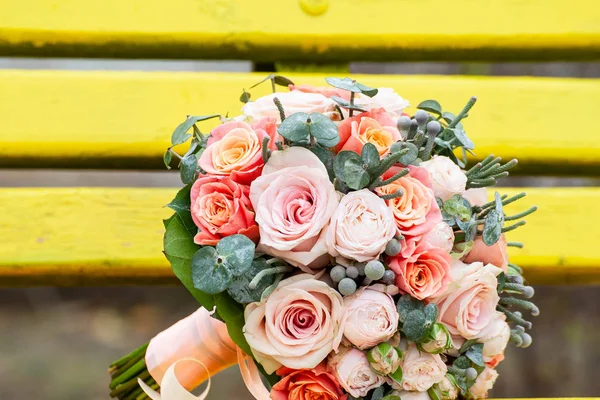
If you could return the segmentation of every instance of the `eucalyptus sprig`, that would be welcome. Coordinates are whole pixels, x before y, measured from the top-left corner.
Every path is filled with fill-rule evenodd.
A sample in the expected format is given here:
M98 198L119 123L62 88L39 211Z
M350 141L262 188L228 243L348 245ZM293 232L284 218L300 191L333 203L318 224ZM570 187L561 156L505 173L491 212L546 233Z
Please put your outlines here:
M483 160L474 165L471 169L468 170L466 174L467 178L467 188L475 188L492 186L496 184L498 179L506 177L510 174L508 171L517 165L518 161L514 159L502 164L502 159L493 155L489 155Z
M510 340L515 343L518 347L528 347L532 342L532 337L524 331L532 329L532 323L523 317L523 312L527 311L533 316L539 316L539 308L530 300L535 294L533 287L526 285L521 274L522 270L514 264L509 264L508 273L501 273L498 278L498 292L501 297L496 309L505 314L508 322L511 326Z
M506 215L504 211L504 206L525 197L526 193L523 192L511 197L503 196L496 192L494 201L487 203L482 206L472 208L477 214L477 224L483 224L483 230L476 232L482 235L482 239L486 245L490 246L496 243L500 238L503 233L511 231L527 223L522 220L511 225L505 226L505 221L515 221L525 217L537 211L537 206L533 206L522 212L512 215Z
M269 75L249 88L252 89L261 84L270 80L271 84L272 92L276 94L276 86L280 86L287 87L294 84L290 79L280 75L273 74L269 74ZM239 99L243 103L248 103L251 99L251 94L243 88L243 92Z
M331 99L335 101L340 106L349 110L349 116L352 117L355 110L362 112L366 111L366 110L354 104L356 93L364 94L369 97L373 97L378 93L378 89L367 86L347 77L345 78L337 78L331 77L326 79L327 83L336 88L350 91L350 100L348 101L336 96L332 96Z

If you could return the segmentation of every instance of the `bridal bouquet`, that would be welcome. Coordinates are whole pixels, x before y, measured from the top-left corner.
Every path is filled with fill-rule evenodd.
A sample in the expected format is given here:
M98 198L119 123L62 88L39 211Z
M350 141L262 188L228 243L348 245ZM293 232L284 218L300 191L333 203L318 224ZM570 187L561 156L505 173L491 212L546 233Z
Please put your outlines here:
M410 104L389 88L371 88L349 78L327 78L328 87L296 86L286 77L269 75L273 93L252 101L250 92L242 92L243 115L231 119L218 115L190 116L176 128L164 161L169 168L173 157L178 158L183 187L169 205L175 214L165 221L164 252L174 272L202 307L199 311L158 335L148 344L112 364L111 395L120 399L205 399L207 391L197 397L188 392L215 373L237 362L250 392L259 400L360 399L379 400L485 398L498 376L495 367L502 361L508 341L525 348L532 342L524 311L536 316L539 311L530 300L534 290L525 284L521 269L508 261L507 246L522 247L521 243L507 242L504 234L526 223L520 219L534 212L536 207L508 216L503 207L522 198L525 193L510 197L496 193L488 199L485 187L494 186L518 161L505 162L491 155L467 168L467 154L475 149L462 123L477 100L473 96L456 116L434 100L421 101L413 115L404 112ZM205 135L198 126L200 122L219 117L221 124ZM185 155L175 150L190 142ZM290 90L276 92L277 84Z

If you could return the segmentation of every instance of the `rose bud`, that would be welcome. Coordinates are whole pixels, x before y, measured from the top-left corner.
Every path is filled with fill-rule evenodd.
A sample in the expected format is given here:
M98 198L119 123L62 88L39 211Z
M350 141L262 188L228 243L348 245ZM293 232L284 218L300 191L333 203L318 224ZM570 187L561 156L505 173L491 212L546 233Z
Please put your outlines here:
M393 347L387 343L381 343L370 350L367 355L371 367L378 373L385 376L396 372L397 369L401 366L402 360L402 355L401 351Z
M432 398L438 400L454 400L458 397L459 391L454 376L450 374L446 374L446 376L439 382L432 387L429 391Z
M440 323L434 324L428 337L429 341L420 344L421 349L429 353L434 354L438 354L443 352L448 349L452 346L452 339L450 334L448 330L444 325Z

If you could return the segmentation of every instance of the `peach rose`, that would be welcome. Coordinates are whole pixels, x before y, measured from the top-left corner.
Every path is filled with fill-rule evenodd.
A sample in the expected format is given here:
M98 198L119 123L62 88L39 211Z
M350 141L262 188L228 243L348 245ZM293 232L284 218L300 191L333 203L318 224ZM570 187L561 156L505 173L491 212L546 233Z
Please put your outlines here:
M496 312L494 317L491 321L480 333L477 341L484 344L482 353L486 364L493 364L494 368L503 358L503 355L510 338L510 328L506 321L506 317L504 313Z
M420 352L415 345L410 345L405 354L402 366L403 376L401 388L394 382L393 386L398 389L402 389L410 391L417 391L422 392L426 391L435 384L443 380L447 371L447 367L439 354L432 354L424 352Z
M376 191L379 195L396 193L398 190L402 190L404 194L400 197L386 201L392 211L397 228L398 233L410 237L421 236L429 232L440 222L442 222L442 216L434 196L428 172L424 169L419 167L409 166L410 173L387 185L377 188ZM392 167L383 176L384 179L388 179L401 170L401 167Z
M452 279L450 273L450 266L452 262L452 258L446 251L432 246L425 242L421 242L415 249L413 253L407 258L402 257L401 255L388 259L389 268L396 273L396 277L395 282L402 293L407 293L420 300L429 299L442 295L446 290Z
M378 88L378 92L375 96L371 97L361 94L356 98L355 103L368 111L377 108L383 108L391 118L397 119L402 116L403 110L410 106L409 102L400 96L391 88L381 87L383 88Z
M251 204L248 196L249 190L248 186L241 185L228 178L209 176L200 176L193 185L190 192L191 201L190 208L191 216L199 231L194 238L195 244L215 246L221 238L236 234L242 234L257 242L259 237L259 230L254 218Z
M353 294L344 298L344 305L346 309L346 321L344 331L344 337L352 344L360 349L368 349L380 343L388 340L396 333L398 325L399 317L393 298L388 294L382 292L383 286L379 290L374 286L370 287L363 287Z
M475 382L469 389L470 394L476 398L488 398L488 391L491 390L498 376L497 371L489 367L485 367L485 369L480 373Z
M427 233L423 237L423 241L428 243L432 246L441 249L446 252L449 253L453 250L454 242L455 238L453 229L449 225L444 222L439 222Z
M468 265L456 260L452 265L451 272L453 283L449 285L448 291L432 301L438 305L439 314L438 318L440 322L444 323L452 335L459 335L467 339L476 339L496 315L496 307L499 301L499 296L497 292L497 276L502 270L490 264L474 263Z
M336 152L348 150L360 154L363 146L367 143L372 143L377 149L381 157L389 152L391 145L400 140L401 136L392 118L387 114L383 108L378 108L358 115L351 118L347 118L340 124L338 129L340 137L340 141L335 150Z
M468 254L462 259L466 263L481 262L485 264L491 264L501 268L505 273L508 269L508 248L506 238L504 234L502 234L498 242L497 242L491 246L487 246L479 235L475 240L473 246Z
M329 179L325 165L310 151L301 147L292 147L282 151L274 151L264 168L263 174L252 183L250 191L250 199L256 213L255 217L260 229L260 239L258 250L282 259L309 272L311 267L318 268L324 266L328 261L324 229L327 225L339 202L338 195Z
M369 391L382 385L386 382L385 378L379 375L372 369L365 353L355 348L344 348L337 354L333 354L329 357L328 364L328 368L333 374L345 390L353 397L358 398L366 396Z
M313 369L326 358L331 351L337 351L342 339L344 315L342 296L324 282L318 280L308 274L301 274L282 280L265 302L250 303L245 310L245 325L243 329L245 337L256 359L270 374L282 366L294 369Z
M262 157L262 139L270 135L263 129L254 129L246 123L241 121L229 121L212 130L205 149L197 163L208 175L221 176L228 176L235 181L244 184L249 185L254 179L260 175L264 164Z
M305 84L303 85L295 85L291 84L293 85L289 85L289 90L292 91L296 90L301 92L308 93L318 93L328 98L334 96L339 97L348 101L350 100L350 92L346 90L336 88L327 86L314 86Z
M286 117L299 112L310 113L314 112L329 115L333 115L337 113L334 101L319 93L307 93L297 90L289 92L279 92L270 94L259 98L255 101L246 103L242 109L243 113L252 120L255 121L265 117L271 117L276 118L279 123L281 122L279 111L273 100L276 96L283 106Z
M274 400L346 400L348 396L343 391L341 387L333 375L327 372L325 363L321 363L316 367L312 369L300 370L294 370L283 367L277 370L277 374L283 378L273 386L269 397Z
M383 252L388 242L393 238L396 231L391 210L387 206L383 200L367 189L351 192L343 197L331 218L331 222L326 233L326 243L330 254L335 257L339 256L361 262L376 260Z
M466 189L467 178L464 172L450 158L443 156L434 156L433 158L427 161L420 163L420 167L424 168L429 172L432 182L435 196L445 201L455 195L464 193Z

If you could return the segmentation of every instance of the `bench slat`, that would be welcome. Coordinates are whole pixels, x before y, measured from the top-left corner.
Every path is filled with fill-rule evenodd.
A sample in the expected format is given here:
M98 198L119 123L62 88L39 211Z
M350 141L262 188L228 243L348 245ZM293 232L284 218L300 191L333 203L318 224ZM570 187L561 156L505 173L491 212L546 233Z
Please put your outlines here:
M0 2L0 55L121 57L237 59L241 58L265 61L299 60L340 62L346 60L515 60L596 59L600 57L600 11L595 0L537 0L502 2L477 2L462 0L453 2L451 8L445 0L430 0L426 3L373 0L367 2L329 1L328 11L316 16L302 10L300 3L319 3L319 1L279 0L233 0L227 1L199 0L105 0L101 2L62 0L27 0ZM443 12L443 18L426 18L436 12Z
M265 74L233 73L199 73L0 70L0 92L5 100L0 103L0 167L122 167L139 169L162 168L162 154L168 145L171 132L188 114L198 115L217 113L239 115L242 104L238 100L241 91L262 79ZM600 173L600 140L589 123L589 117L596 114L600 98L600 79L564 79L500 77L412 76L384 76L366 75L355 77L362 82L374 86L391 86L415 105L428 98L438 98L446 110L458 113L471 95L477 95L479 100L466 123L468 133L477 145L475 152L483 157L492 152L505 158L518 157L528 172L547 174L575 174L590 175ZM296 82L324 85L324 75L291 75ZM254 98L270 91L270 85L263 85L253 92ZM208 129L215 119L203 126Z
M0 189L0 214L4 217L0 228L0 285L32 284L83 285L134 283L157 283L174 281L169 266L161 253L163 228L160 220L170 215L170 211L161 207L173 197L176 189L90 188L8 188ZM525 249L511 249L511 261L526 268L527 277L535 284L550 284L600 283L600 255L597 250L597 242L600 213L597 207L600 196L600 188L526 188L529 194L514 211L521 211L535 203L541 210L529 218L530 224L510 233L508 237L510 241L524 241ZM515 194L522 189L500 189L504 193Z

